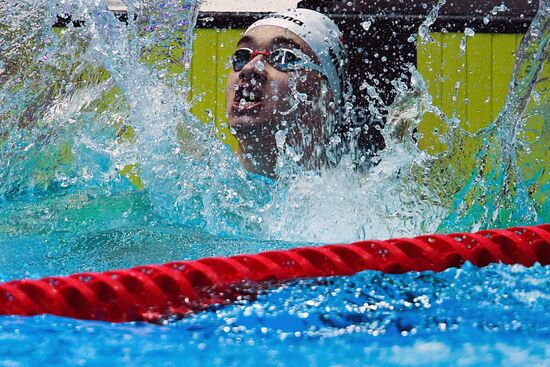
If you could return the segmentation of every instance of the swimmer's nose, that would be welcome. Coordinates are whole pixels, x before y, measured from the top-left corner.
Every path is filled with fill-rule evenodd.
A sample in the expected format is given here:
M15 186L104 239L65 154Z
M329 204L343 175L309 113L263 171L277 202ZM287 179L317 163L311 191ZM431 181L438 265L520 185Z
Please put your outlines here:
M266 65L267 61L266 59L266 55L262 54L258 54L249 60L249 62L242 68L241 72L243 75L254 74L261 75L265 75L266 71Z

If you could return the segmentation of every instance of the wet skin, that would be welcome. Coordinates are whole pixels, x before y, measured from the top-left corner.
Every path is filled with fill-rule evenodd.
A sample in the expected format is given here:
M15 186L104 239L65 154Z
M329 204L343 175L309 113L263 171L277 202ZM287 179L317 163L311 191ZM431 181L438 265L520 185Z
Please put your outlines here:
M286 143L303 153L299 163L313 168L319 165L319 156L324 138L324 123L326 119L326 111L322 112L312 101L317 101L321 98L327 102L331 100L331 92L321 93L321 81L323 77L319 72L307 69L286 72L278 70L268 63L264 55L257 55L238 71L231 69L228 78L226 90L226 108L229 126L238 140L238 154L242 164L249 171L274 178L278 152L275 137L275 132L287 128ZM248 48L258 51L270 51L280 48L298 49L310 57L313 62L318 63L317 57L308 45L300 38L286 29L275 26L260 26L249 31L239 42L236 48ZM295 98L296 93L303 93L307 95L307 101L302 101Z

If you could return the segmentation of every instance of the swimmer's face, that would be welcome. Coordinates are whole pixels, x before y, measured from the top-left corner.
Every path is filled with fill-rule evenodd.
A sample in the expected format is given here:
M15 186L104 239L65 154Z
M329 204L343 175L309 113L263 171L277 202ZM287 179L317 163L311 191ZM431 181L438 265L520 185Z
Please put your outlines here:
M304 134L311 135L307 137L308 145L314 145L322 135L324 120L314 113L312 104L295 97L300 93L310 101L320 96L322 76L316 71L305 69L294 71L281 71L269 63L264 55L258 55L253 58L241 69L236 71L232 68L228 77L226 95L226 108L229 126L238 139L242 163L251 171L272 176L277 154L275 139L275 133L284 128L288 129L287 141L304 141ZM259 26L249 31L238 43L236 49L247 48L257 51L272 51L280 48L297 49L309 57L316 64L319 60L309 46L300 38L286 29L275 26ZM307 157L308 153L306 148L303 155ZM248 158L242 155L249 154Z

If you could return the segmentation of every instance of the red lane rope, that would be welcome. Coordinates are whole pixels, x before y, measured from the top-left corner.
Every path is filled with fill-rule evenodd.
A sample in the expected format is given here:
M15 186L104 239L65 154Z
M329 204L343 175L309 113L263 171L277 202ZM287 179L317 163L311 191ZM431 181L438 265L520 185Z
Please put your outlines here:
M88 272L62 277L51 277L35 280L17 280L0 284L0 315L25 315L50 314L75 318L101 320L113 322L142 321L157 322L172 316L180 316L205 309L213 305L224 305L242 297L253 296L255 291L278 282L311 277L349 275L365 270L376 270L389 273L400 273L410 271L441 271L451 267L460 267L466 260L477 266L485 266L491 263L520 264L528 267L537 262L543 265L550 265L550 223L531 227L516 227L505 230L487 230L474 233L437 234L420 236L415 238L400 238L381 241L363 241L350 244L338 244L267 252L251 255L239 255L226 258L216 257L154 265L138 266L128 270L118 270L99 273Z

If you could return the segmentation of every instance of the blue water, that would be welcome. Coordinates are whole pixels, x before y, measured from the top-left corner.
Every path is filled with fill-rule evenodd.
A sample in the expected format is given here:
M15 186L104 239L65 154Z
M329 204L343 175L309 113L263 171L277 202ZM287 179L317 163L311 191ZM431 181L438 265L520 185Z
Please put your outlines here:
M245 173L229 150L189 113L186 73L171 73L169 65L184 67L189 60L190 38L196 9L190 1L165 1L152 4L130 0L129 25L121 23L102 5L80 1L55 3L48 1L12 4L0 21L2 36L7 40L0 49L0 281L112 269L209 256L223 256L331 242L418 235L425 233L542 223L550 219L548 192L548 163L540 153L548 150L550 100L540 72L548 58L550 4L543 1L537 20L521 46L506 105L498 118L475 136L486 146L470 159L478 164L467 173L452 165L467 134L452 117L442 116L450 131L440 137L450 150L432 158L419 151L411 139L395 139L398 131L412 133L426 110L442 115L431 103L420 75L412 71L412 88L396 83L397 102L388 108L387 149L380 154L380 163L361 174L350 168L345 158L337 169L322 174L305 172L285 161L278 182ZM28 317L0 316L0 366L59 365L354 366L377 365L519 365L550 366L550 268L495 265L480 269L467 264L462 269L393 275L367 271L353 276L304 280L261 291L256 298L158 325L138 323L114 324L44 316ZM56 31L51 26L57 14L67 12L85 21L87 26ZM149 64L142 56L157 52L170 62ZM432 20L438 15L436 7L419 33L426 37ZM176 57L170 53L175 42L184 50ZM531 116L537 116L543 125L526 123ZM120 173L130 166L136 176Z
M482 364L508 366L527 365L548 367L550 327L548 312L550 305L548 267L535 266L528 269L518 266L492 265L484 269L467 266L462 269L451 269L438 274L428 272L399 275L386 275L368 271L349 277L306 280L286 285L258 296L257 300L201 313L163 326L138 323L118 324L74 320L48 316L28 318L2 317L0 329L0 345L1 365L9 366L18 365L157 365L290 366L441 365L476 366Z

